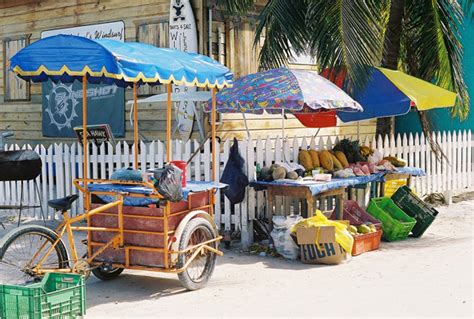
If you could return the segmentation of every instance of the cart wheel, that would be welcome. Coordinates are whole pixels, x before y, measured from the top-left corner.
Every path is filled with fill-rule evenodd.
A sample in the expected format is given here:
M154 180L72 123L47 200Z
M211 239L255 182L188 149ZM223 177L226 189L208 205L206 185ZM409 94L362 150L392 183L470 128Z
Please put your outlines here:
M49 249L53 249L47 257L42 264L44 268L55 269L65 269L69 268L68 256L66 248L63 242L54 231L42 226L30 225L19 227L11 231L0 240L0 277L3 284L24 284L29 282L38 280L39 276L32 271L36 265ZM52 248L53 244L57 241L57 244Z
M189 290L197 290L205 287L214 270L216 262L216 254L207 250L205 250L193 260L184 271L178 274L179 280L184 287ZM216 238L212 226L206 219L197 217L191 220L186 224L179 243L179 250L183 250L209 240ZM182 268L194 252L193 250L186 253L179 254L178 259L177 268ZM212 248L217 248L217 241L209 244Z
M106 265L100 265L102 266L95 267L91 270L95 277L96 277L101 280L105 281L113 279L117 277L123 272L124 268L116 268Z

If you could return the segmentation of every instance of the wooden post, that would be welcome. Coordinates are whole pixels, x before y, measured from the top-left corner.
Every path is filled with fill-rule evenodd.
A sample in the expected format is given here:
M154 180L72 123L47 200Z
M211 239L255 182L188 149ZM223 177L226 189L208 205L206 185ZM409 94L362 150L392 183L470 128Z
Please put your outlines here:
M216 160L217 162L216 154L217 150L216 149L216 88L212 88L212 100L211 121L211 130L212 152L212 181L217 182L217 165Z
M134 82L133 87L133 96L134 102L133 107L134 127L134 169L137 170L138 168L138 121L137 100L137 84L138 83Z
M167 108L166 129L166 160L168 163L172 160L171 153L172 152L171 145L171 113L172 103L171 98L171 94L172 86L170 82L168 85L167 83Z

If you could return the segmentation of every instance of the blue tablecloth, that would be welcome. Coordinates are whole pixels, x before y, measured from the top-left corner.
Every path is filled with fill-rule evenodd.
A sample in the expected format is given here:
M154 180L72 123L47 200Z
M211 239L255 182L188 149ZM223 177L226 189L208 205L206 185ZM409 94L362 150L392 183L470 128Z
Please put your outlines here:
M108 183L93 183L88 185L88 189L93 192L96 191L100 191L122 193L140 194L145 195L150 195L154 192L151 188L133 185L127 185ZM187 185L183 190L184 200L186 201L190 193L194 193L211 190L212 189L219 189L227 187L227 185L219 182L199 181L187 181ZM154 198L147 198L126 196L124 199L124 206L146 206L151 204L155 204L159 201ZM108 203L116 200L116 196L106 195L96 195L102 200Z
M408 174L412 176L423 176L426 174L422 169L414 167L405 167L403 168L399 168L395 171L387 171L381 172L367 176L361 176L346 178L334 178L329 182L305 181L280 180L268 182L262 181L254 181L249 185L257 189L260 188L264 189L268 186L273 186L278 185L283 186L306 187L310 190L313 196L325 192L343 187L347 187L375 182L384 182L384 175L394 173Z

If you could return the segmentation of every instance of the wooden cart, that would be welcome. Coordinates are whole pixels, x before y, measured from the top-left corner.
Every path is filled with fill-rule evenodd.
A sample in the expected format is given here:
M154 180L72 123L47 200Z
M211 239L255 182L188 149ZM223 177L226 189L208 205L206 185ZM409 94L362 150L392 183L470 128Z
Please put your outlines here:
M181 283L189 290L199 289L205 286L214 269L217 255L222 255L217 246L221 238L213 219L216 189L222 186L217 182L210 183L207 188L190 191L185 200L174 203L164 198L150 181L135 182L88 179L88 147L87 134L83 134L83 178L74 180L74 184L84 197L85 213L72 217L68 213L78 195L52 200L47 204L62 214L63 222L54 230L37 225L22 226L8 233L0 242L0 272L6 269L20 275L20 279L31 278L36 279L48 272L72 272L87 275L92 271L98 278L105 280L116 277L125 269L135 269L178 274ZM171 121L172 103L171 98L172 84L194 86L212 89L211 131L212 153L212 180L216 181L216 89L231 86L233 74L225 67L208 57L137 43L124 43L112 40L91 40L81 37L60 35L40 40L18 52L11 60L11 69L21 78L37 82L49 80L71 82L78 79L83 85L83 132L87 132L87 81L113 83L124 87L132 86L134 99L133 117L134 123L134 168L138 169L139 140L138 133L137 87L144 84L165 84L167 89L166 161L171 163ZM87 254L79 257L74 238L74 231L87 231ZM156 201L152 206L136 207L123 205L127 198L140 198ZM112 199L105 203L92 204L93 196L107 196ZM63 239L68 236L68 250ZM88 225L77 225L84 219ZM96 185L108 185L112 187L100 188Z

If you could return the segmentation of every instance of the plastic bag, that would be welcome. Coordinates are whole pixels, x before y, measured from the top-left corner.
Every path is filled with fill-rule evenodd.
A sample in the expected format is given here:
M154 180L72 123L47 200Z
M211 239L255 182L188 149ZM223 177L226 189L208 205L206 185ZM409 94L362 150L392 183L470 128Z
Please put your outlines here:
M170 165L166 165L164 170L161 174L158 180L155 185L158 191L165 199L173 202L177 202L183 200L182 177L182 170L172 164L168 164Z
M243 166L245 161L239 153L238 142L236 138L234 138L234 142L230 150L229 158L227 163L224 169L220 182L228 185L228 187L224 193L229 200L231 204L236 204L242 202L245 197L245 191L248 184L249 184L248 179L243 170Z
M328 219L320 210L316 210L315 216L309 218L303 219L298 222L291 227L291 232L295 233L297 228L302 227L332 226L336 227L335 228L335 238L337 243L340 244L347 253L351 254L354 241L353 236L349 232L346 225L342 223Z
M274 216L272 219L273 225L273 229L271 233L271 236L273 240L276 251L285 258L294 260L298 258L299 249L294 241L291 236L291 227L300 220L303 219L298 214L293 216Z
M368 162L376 165L382 161L383 157L382 153L378 150L374 150L373 154L368 156Z

